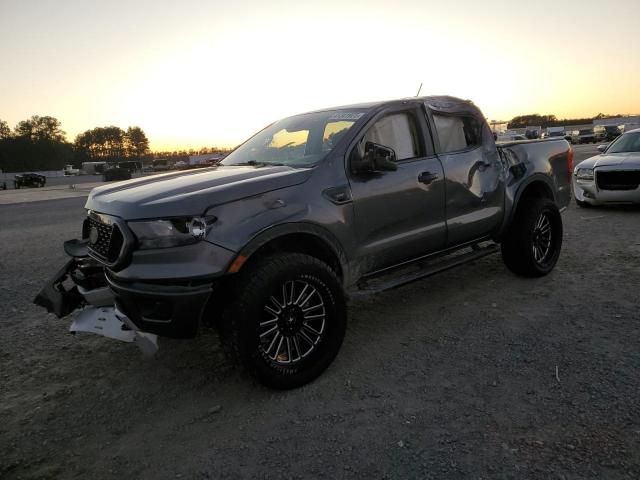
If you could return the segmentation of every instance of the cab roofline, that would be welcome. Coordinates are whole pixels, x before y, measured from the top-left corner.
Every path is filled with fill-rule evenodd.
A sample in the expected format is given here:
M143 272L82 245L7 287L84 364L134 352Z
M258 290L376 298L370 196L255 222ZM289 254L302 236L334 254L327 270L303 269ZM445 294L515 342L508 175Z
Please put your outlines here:
M376 109L393 106L398 106L409 103L425 104L434 106L473 105L473 102L455 97L442 95L440 96L432 96L410 97L381 101L360 103L347 105L337 106L304 112L296 115L301 115L339 110L366 110L370 111Z

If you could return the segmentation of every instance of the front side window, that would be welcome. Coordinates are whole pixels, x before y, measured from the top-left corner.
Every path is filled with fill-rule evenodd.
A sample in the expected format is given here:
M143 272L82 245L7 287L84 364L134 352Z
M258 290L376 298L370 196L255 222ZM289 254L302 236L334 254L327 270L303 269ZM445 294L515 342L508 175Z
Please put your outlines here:
M409 113L394 113L385 116L377 121L373 126L368 129L359 145L362 155L364 152L364 146L367 142L371 142L391 148L395 151L397 161L419 157L420 153L417 131L414 118Z
M293 116L276 122L258 133L227 156L220 164L225 165L284 165L294 167L312 167L330 152L351 128L366 112L360 111L334 110Z
M434 123L438 136L442 153L448 153L473 148L481 145L481 131L482 127L479 121L473 117L461 115L451 115L433 114Z

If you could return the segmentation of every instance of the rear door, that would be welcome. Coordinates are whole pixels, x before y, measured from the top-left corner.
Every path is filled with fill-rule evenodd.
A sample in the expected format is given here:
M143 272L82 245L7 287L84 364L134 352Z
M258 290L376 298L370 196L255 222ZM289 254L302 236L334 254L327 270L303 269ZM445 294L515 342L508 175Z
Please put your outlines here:
M359 136L353 143L349 152L356 148L363 149L364 144L368 141L391 148L396 152L397 171L355 173L347 166L353 199L358 256L362 265L362 273L368 273L426 253L444 248L446 241L446 228L444 212L444 174L439 159L435 156L432 142L426 124L424 111L417 105L383 111Z
M446 216L448 231L448 246L453 246L480 238L496 232L502 224L504 212L504 174L498 153L493 142L488 143L488 135L483 135L483 129L489 127L471 114L445 114L432 112L431 116L437 135L438 154L443 166L446 183L445 191L446 199Z

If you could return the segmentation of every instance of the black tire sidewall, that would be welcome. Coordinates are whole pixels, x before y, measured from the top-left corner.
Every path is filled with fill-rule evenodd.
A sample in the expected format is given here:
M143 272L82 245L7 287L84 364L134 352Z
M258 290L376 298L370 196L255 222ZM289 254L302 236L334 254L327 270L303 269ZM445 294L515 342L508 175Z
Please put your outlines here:
M298 387L311 381L323 372L331 363L340 349L346 329L346 305L341 285L333 272L319 260L305 254L278 254L265 259L244 275L245 279L250 279L245 285L241 278L240 288L242 292L233 313L235 326L233 330L238 353L246 368L260 381L269 387L283 389ZM292 280L303 280L312 285L322 297L325 304L326 320L324 336L313 352L307 357L290 365L277 364L267 357L259 347L258 326L267 300L283 283Z

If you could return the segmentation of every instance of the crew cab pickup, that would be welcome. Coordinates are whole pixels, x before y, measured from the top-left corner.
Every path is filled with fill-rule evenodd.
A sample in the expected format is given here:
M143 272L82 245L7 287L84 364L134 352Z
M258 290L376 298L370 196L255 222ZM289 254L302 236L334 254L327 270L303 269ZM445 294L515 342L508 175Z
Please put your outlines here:
M64 243L70 259L34 300L61 318L79 309L70 330L87 331L139 344L147 352L155 352L158 336L187 338L195 336L201 324L218 326L225 345L260 382L275 388L293 388L311 381L328 367L340 349L347 325L346 300L349 294L375 292L401 285L500 250L507 267L520 276L539 277L551 272L559 257L562 241L561 211L569 204L573 151L564 138L507 143L497 147L483 114L472 102L449 97L424 97L332 108L279 120L256 134L212 168L167 173L96 187L88 197L81 239Z

